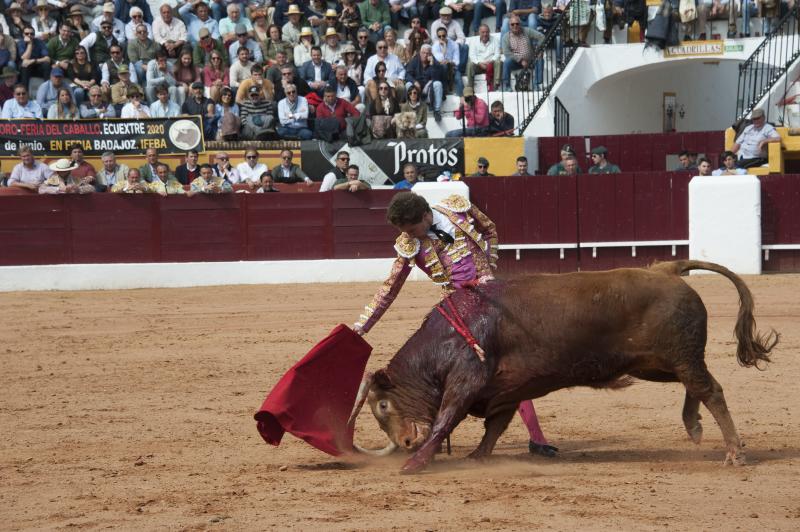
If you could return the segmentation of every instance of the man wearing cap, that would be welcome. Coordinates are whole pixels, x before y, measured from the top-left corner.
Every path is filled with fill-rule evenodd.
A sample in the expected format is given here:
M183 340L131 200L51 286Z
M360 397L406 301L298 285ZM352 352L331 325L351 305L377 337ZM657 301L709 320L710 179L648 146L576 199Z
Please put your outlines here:
M101 28L102 23L106 21L111 24L112 28L111 31L114 37L120 44L124 44L126 40L125 31L125 24L114 16L116 8L113 2L104 2L102 9L102 14L94 19L93 20L91 26L96 31Z
M283 25L282 30L283 40L288 42L293 46L299 44L300 40L300 33L303 27L303 14L297 4L290 4L287 13L286 11L287 22Z
M391 16L389 6L382 0L364 0L358 5L363 25L369 30L369 37L372 42L376 42L383 38L384 31L391 27Z
M218 27L219 34L222 36L224 43L230 43L236 39L235 26L240 23L244 24L248 32L252 32L253 30L251 21L246 17L241 17L241 4L237 3L229 3L226 10L228 16L220 20Z
M548 170L547 175L554 176L566 174L565 161L573 157L577 162L576 153L572 146L568 144L564 144L560 150L560 155L561 161L551 166ZM577 173L582 173L582 170L578 166Z
M311 131L308 127L309 107L305 98L297 93L297 87L293 84L289 84L284 87L285 98L281 99L278 104L278 120L280 124L277 128L277 132L279 136L287 139L306 140L310 140L313 135Z
M489 109L486 103L480 98L475 95L472 87L465 87L461 99L460 104L455 113L455 118L460 120L464 119L463 127L447 132L445 137L461 137L482 136L486 135L487 130L489 123Z
M202 0L189 0L177 10L187 26L187 34L189 42L194 46L200 41L200 30L203 28L207 29L211 37L215 39L220 38L220 35L217 21L210 16L210 9L208 4Z
M495 175L488 172L489 166L489 161L484 157L479 157L477 161L477 171L469 175L469 177L494 177Z
M125 36L128 43L138 38L136 30L140 24L146 28L146 35L149 40L152 40L152 26L147 20L152 20L152 18L149 14L149 9L146 3L144 3L144 7L132 6L127 15L122 14L118 15L121 20L131 19L125 25ZM144 8L148 8L148 17L146 21L144 14ZM130 0L126 1L121 4L125 6L130 6Z
M142 88L137 84L132 81L132 77L129 66L122 64L117 71L118 81L108 87L108 93L110 93L110 100L114 105L118 107L116 114L119 115L119 111L125 104L129 103L128 93L134 87L138 93L143 93Z
M99 23L99 29L89 34L79 42L81 46L87 49L92 64L98 67L111 58L110 51L111 47L115 45L120 46L119 42L113 34L113 24L109 21L102 19ZM123 59L120 56L118 60Z
M599 146L591 150L591 157L593 164L588 170L588 174L607 174L620 173L621 171L617 165L609 163L607 159L608 151L604 146Z
M14 86L16 85L18 73L13 67L6 66L2 70L0 85L0 109L5 103L5 102L14 98Z
M63 88L70 89L64 82L64 72L60 67L56 67L51 70L49 79L41 84L37 90L36 101L42 109L48 109L57 101L59 90ZM73 94L71 88L69 93Z
M238 50L245 47L250 53L250 60L256 63L261 63L263 59L261 48L249 35L245 25L240 23L235 27L236 39L233 43L231 43L228 49L230 60L232 64L238 57Z
M322 59L322 52L320 46L313 46L311 49L311 59L303 64L298 71L299 76L308 83L309 87L321 96L330 79L333 78L333 71L331 65Z
M205 68L207 65L211 64L211 57L214 52L218 53L221 58L221 68L226 69L229 64L229 56L219 38L213 38L207 28L200 28L198 35L199 39L198 43L193 47L193 61L194 65L201 69Z
M149 105L151 118L171 118L181 115L181 109L174 101L170 100L169 91L168 87L162 84L156 87L155 92L156 96L156 100Z
M159 10L159 17L154 20L152 27L155 42L163 47L170 57L177 58L181 49L187 41L187 33L185 25L182 21L172 16L172 8L167 4L162 4Z
M241 137L246 140L266 140L272 137L275 132L276 123L275 116L276 108L273 100L264 98L261 88L257 86L251 86L248 92L247 97L238 103L240 111L241 125Z
M323 60L332 65L337 64L341 59L342 51L344 47L340 44L340 36L334 27L329 27L324 35L324 43L321 47Z
M20 73L21 83L27 87L31 77L49 78L51 66L51 59L45 43L36 37L33 28L29 26L23 29L23 37L17 44L18 65Z
M8 181L7 186L25 189L29 191L38 191L39 186L54 173L48 166L41 162L34 159L33 152L29 146L24 146L19 149L20 162L14 166Z
M94 186L90 182L85 179L79 179L72 176L70 173L78 167L72 160L63 158L53 163L49 166L53 173L39 186L38 190L39 194L83 194L95 192Z
M751 114L751 124L745 127L741 134L737 137L731 151L738 156L738 166L741 168L748 168L767 164L767 144L781 141L780 135L772 125L766 122L764 111L761 109L754 109Z
M453 8L445 6L439 12L439 18L431 24L431 35L437 35L438 28L443 27L447 30L447 38L456 42L459 46L459 66L458 70L461 74L465 73L468 60L469 47L466 42L466 36L460 22L453 19Z
M84 19L83 11L80 5L75 4L70 7L67 19L67 21L63 23L71 28L78 39L83 39L92 31L90 26Z
M216 129L217 121L215 117L215 105L214 101L204 96L204 85L201 81L196 81L191 84L190 90L191 94L184 102L181 108L182 115L198 115L203 117L204 129L204 133L207 137L212 139L216 137Z
M79 43L79 39L73 35L73 29L68 25L62 24L58 30L58 34L49 39L47 45L48 53L52 61L53 66L57 66L66 71L75 54L75 50Z

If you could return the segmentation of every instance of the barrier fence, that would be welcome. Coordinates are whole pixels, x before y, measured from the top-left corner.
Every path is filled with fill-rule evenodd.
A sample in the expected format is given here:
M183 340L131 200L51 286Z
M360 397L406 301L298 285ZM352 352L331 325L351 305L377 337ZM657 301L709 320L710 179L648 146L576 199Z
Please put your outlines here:
M394 190L358 192L247 194L163 198L152 195L123 195L113 194L0 197L0 265L319 259L350 259L392 257L395 232L384 220L386 208ZM500 268L506 275L536 271L563 272L646 265L653 261L687 257L688 251L688 174L647 172L603 175L466 178L473 202L496 221L502 246ZM800 203L800 175L762 177L762 216L765 271L800 271L800 215L795 207Z

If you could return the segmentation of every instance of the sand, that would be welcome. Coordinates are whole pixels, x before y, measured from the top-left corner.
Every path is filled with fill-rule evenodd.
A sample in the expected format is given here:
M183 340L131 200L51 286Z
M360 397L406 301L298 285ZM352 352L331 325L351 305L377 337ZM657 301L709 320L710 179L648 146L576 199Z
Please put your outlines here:
M534 529L633 530L795 530L800 529L800 339L800 275L747 277L756 299L759 327L776 329L784 335L766 372L737 366L732 332L738 305L735 288L720 276L695 276L689 279L709 307L708 365L725 390L734 421L748 448L748 467L723 467L724 449L720 430L703 406L705 437L700 447L689 442L680 419L684 390L680 385L639 382L624 391L563 390L536 401L546 435L561 449L557 459L529 456L523 424L515 418L489 461L477 463L463 459L483 434L481 420L468 418L453 432L453 456L440 456L424 475L402 477L398 472L406 455L352 462L329 457L288 434L278 449L263 443L251 417L282 373L339 322L351 323L375 290L375 283L221 287L188 289L0 294L0 346L4 372L0 398L0 530L53 529L388 530L530 530ZM409 283L385 318L367 337L375 349L369 368L383 366L438 298L431 283ZM386 440L366 410L359 419L357 439L365 445L382 445Z

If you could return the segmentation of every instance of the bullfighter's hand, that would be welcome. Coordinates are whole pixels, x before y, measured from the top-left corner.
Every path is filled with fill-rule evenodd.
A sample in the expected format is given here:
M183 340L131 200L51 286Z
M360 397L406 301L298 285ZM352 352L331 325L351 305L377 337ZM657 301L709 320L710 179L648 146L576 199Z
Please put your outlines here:
M362 325L356 324L354 324L353 329L353 330L357 335L362 336L366 333L364 331L361 326Z
M479 284L485 284L495 279L492 275L484 275L479 278L478 281Z

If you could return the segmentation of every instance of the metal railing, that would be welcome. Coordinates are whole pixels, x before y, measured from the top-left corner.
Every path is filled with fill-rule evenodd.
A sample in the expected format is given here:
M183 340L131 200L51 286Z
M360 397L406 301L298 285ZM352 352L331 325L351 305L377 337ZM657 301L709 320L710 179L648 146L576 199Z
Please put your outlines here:
M570 115L566 108L558 97L554 97L555 112L554 115L554 136L569 136L570 126Z
M745 118L778 81L800 54L800 3L796 2L794 6L780 19L773 31L769 32L753 54L739 66L739 77L737 91L736 121Z

